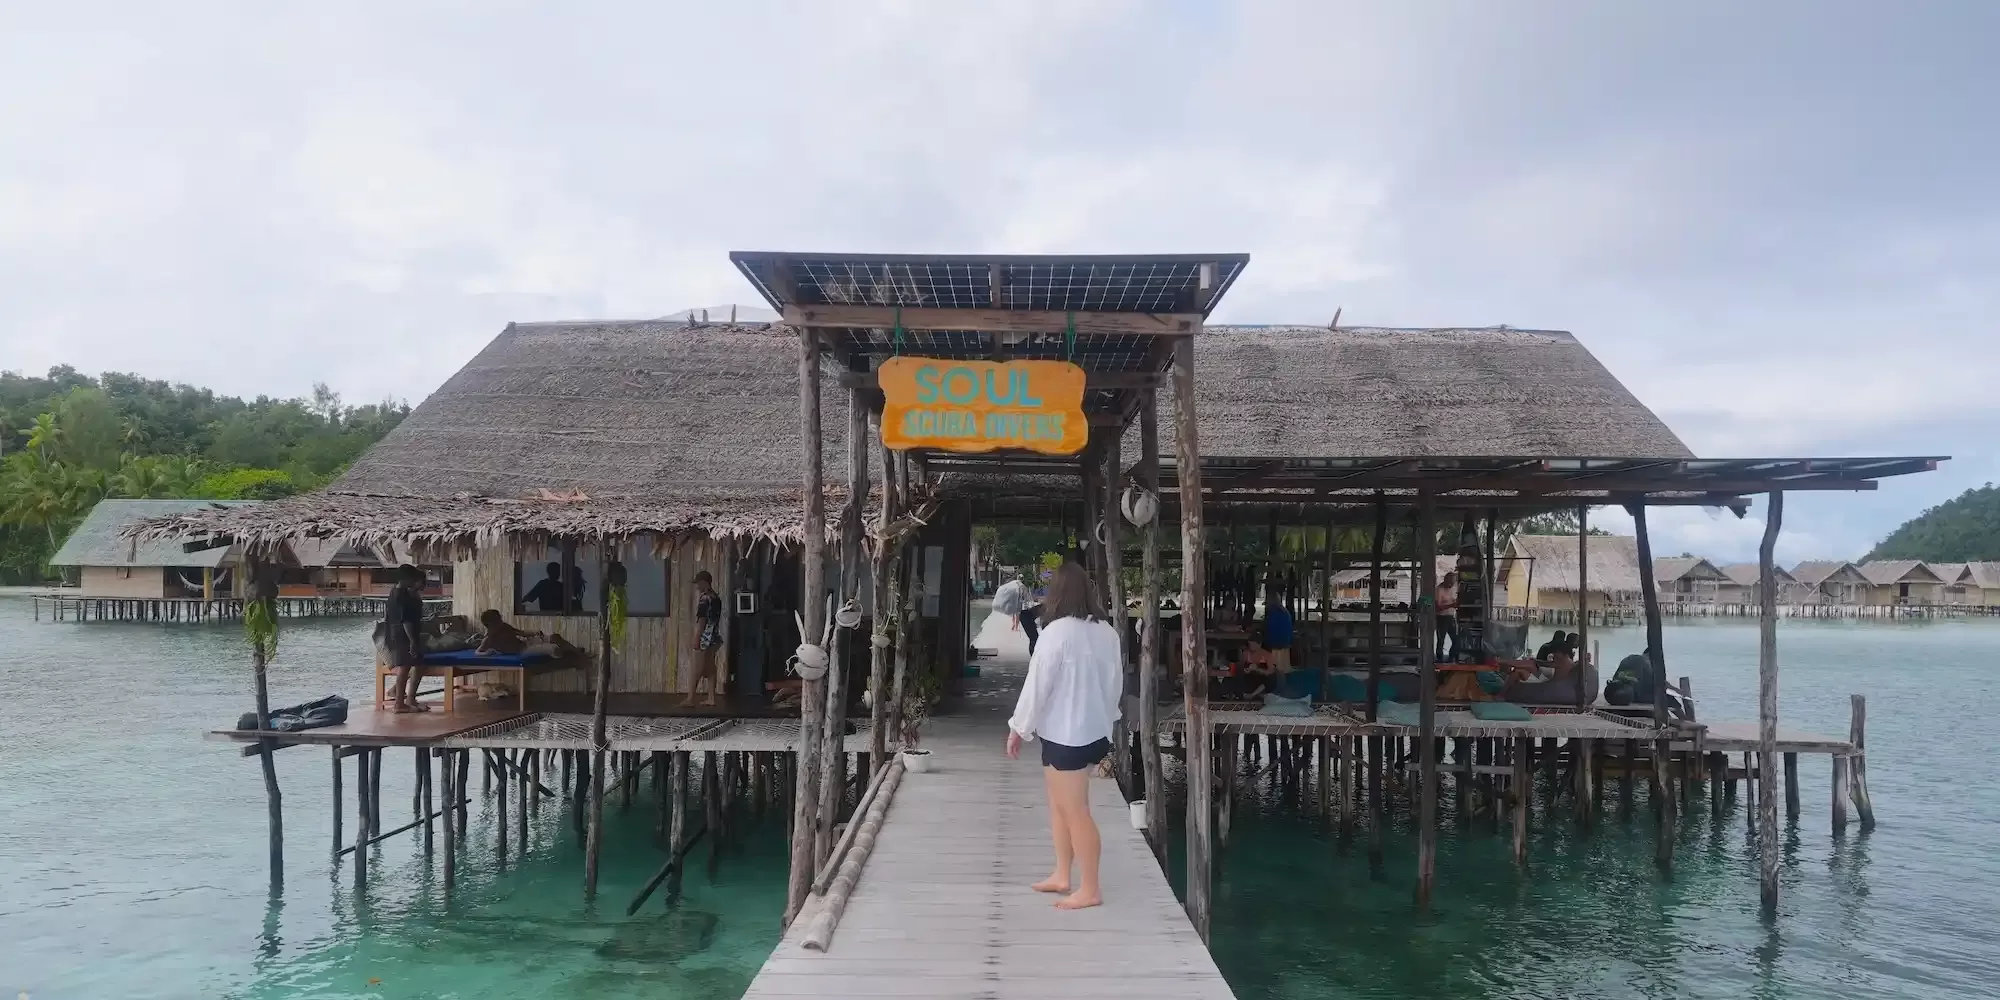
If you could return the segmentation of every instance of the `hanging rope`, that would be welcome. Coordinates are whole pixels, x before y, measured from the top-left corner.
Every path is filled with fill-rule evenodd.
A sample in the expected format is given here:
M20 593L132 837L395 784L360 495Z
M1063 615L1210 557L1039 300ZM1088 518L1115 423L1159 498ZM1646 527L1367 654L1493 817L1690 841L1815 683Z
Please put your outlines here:
M892 334L892 356L899 356L904 342L904 328L902 320L902 306L895 306L894 326Z
M1066 352L1066 359L1073 362L1075 358L1076 336L1075 312L1070 310L1067 314L1067 322L1065 334Z

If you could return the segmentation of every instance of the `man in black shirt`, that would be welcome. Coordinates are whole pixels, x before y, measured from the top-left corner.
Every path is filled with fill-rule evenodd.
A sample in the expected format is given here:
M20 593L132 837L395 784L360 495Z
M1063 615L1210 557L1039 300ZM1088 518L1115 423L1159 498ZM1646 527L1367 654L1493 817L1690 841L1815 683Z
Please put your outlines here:
M534 585L521 599L521 604L524 609L532 605L540 612L558 614L580 607L584 589L584 581L579 573L573 582L573 599L566 601L562 579L563 563L551 561L546 566L546 577Z
M424 617L422 591L426 581L425 573L413 566L406 564L397 567L397 583L388 596L385 640L394 672L392 710L397 713L420 712L429 710L415 700L422 673L421 663L422 653L421 624Z

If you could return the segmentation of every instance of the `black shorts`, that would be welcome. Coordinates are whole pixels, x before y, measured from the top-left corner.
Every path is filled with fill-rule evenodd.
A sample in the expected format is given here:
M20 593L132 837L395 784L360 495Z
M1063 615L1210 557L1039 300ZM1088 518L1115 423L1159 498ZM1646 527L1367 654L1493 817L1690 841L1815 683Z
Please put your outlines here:
M1077 747L1054 743L1043 738L1041 742L1041 758L1043 765L1061 771L1077 771L1096 765L1109 754L1111 747L1109 739L1100 739L1085 746Z

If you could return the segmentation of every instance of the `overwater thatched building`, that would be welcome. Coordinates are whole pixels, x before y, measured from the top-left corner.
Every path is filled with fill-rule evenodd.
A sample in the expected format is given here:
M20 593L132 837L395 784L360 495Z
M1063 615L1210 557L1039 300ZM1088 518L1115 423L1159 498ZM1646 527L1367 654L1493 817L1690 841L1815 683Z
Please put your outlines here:
M200 512L251 507L255 502L163 499L105 499L96 504L50 559L51 567L78 570L78 597L91 598L155 600L234 596L242 550L236 546L222 546L191 552L173 540L132 540L121 533L150 519Z
M1786 603L1807 604L1823 604L1844 606L1865 604L1871 583L1853 563L1840 560L1810 560L1799 563L1791 569L1790 574L1797 584L1796 599Z
M1871 560L1856 567L1869 584L1864 603L1873 606L1918 605L1935 605L1940 603L1945 582L1921 560Z
M1498 569L1498 588L1505 596L1505 606L1523 608L1576 608L1579 588L1586 590L1586 608L1592 610L1630 604L1641 596L1636 539L1632 536L1592 535L1582 540L1588 552L1587 572L1579 580L1579 537L1574 535L1537 535L1517 534L1512 537Z

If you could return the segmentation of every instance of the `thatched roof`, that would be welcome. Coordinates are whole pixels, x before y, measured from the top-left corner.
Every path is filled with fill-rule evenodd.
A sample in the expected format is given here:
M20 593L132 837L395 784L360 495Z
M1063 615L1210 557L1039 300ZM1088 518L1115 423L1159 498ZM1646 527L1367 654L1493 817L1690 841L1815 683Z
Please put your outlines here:
M1839 576L1839 582L1868 584L1868 578L1851 562L1836 560L1803 561L1792 568L1791 574L1799 583L1817 588Z
M1902 583L1938 583L1943 582L1921 560L1872 560L1858 565L1857 569L1874 586L1887 586Z
M1728 579L1723 571L1705 559L1697 557L1664 557L1653 560L1654 577L1657 583L1671 583L1687 578L1696 581L1723 581Z
M1760 584L1761 571L1758 563L1733 563L1719 567L1731 583L1739 586L1754 587ZM1782 567L1773 565L1773 576L1780 585L1798 582L1796 578Z
M1569 332L1504 329L1403 329L1242 326L1211 326L1203 329L1195 348L1200 451L1211 458L1536 457L1692 459L1692 452ZM1162 455L1173 455L1172 395L1160 392ZM1127 442L1126 455L1137 456L1137 437Z
M1516 534L1509 543L1509 553L1516 558L1533 558L1532 579L1537 590L1576 591L1578 586L1578 537L1574 535L1536 535ZM1591 592L1612 595L1630 595L1640 592L1636 538L1632 536L1592 535L1587 540L1589 562L1587 585Z
M2000 562L1990 561L1976 561L1967 564L1971 583L1982 588L2000 588Z
M1958 583L1969 574L1969 564L1964 562L1948 562L1942 563L1934 562L1926 564L1932 573L1941 581L1946 584L1954 584Z
M108 499L100 501L73 531L49 562L54 567L216 567L226 562L231 552L226 546L189 552L177 541L135 541L122 535L123 530L151 519L209 511L241 511L255 508L255 501L167 500L157 499Z
M328 489L246 510L151 521L140 532L146 538L221 535L263 546L308 537L373 546L408 542L430 551L510 537L525 545L543 538L684 534L795 540L803 532L796 331L784 325L645 321L512 324ZM1196 347L1202 452L1212 457L1537 456L1688 459L1687 448L1568 333L1497 329L1403 330L1208 326ZM845 484L845 399L831 358L821 369L826 481ZM1163 453L1172 455L1172 419L1162 419ZM829 485L829 517L844 499L844 489Z

